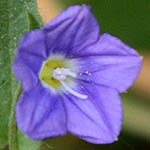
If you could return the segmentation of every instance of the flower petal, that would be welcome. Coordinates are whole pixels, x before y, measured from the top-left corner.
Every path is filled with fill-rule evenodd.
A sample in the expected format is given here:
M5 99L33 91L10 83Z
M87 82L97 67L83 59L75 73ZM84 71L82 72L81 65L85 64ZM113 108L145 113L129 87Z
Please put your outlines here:
M142 64L142 57L136 56L111 56L107 55L109 56L93 56L84 58L84 62L82 57L80 60L80 68L81 70L79 74L79 78L83 80L97 84L104 85L109 87L114 88L120 92L125 92L135 81L139 74L141 70Z
M64 110L61 99L58 95L51 94L49 90L44 88L40 85L39 84L36 88L22 94L18 103L17 102L16 111L16 115L18 127L31 138L35 140L41 140L50 137L61 136L65 134L66 134L66 120Z
M81 56L102 55L110 55L114 56L114 55L118 56L123 55L123 56L130 55L139 56L139 54L132 48L126 45L119 39L107 33L106 33L101 36L100 37L99 41L96 41L98 42L86 48L86 55L85 52L81 51L80 51L79 55ZM78 55L77 57L79 57Z
M26 64L37 74L39 71L41 67L42 63L47 57L46 50L46 43L45 36L44 32L38 29L37 30L33 30L32 32L25 34L25 35L22 39L20 43L19 48L17 52L17 57L18 59L22 59L24 62Z
M76 135L85 140L92 143L101 144L111 143L118 139L117 138L120 132L122 123L123 116L122 105L120 98L118 94L114 89L110 89L105 87L93 85L92 86L87 83L83 83L85 84L82 84L82 89L79 89L79 91L83 91L88 95L88 99L85 100L76 98L76 97L70 95L68 98L64 99L65 107L66 105L67 115L67 125L68 131L75 135Z
M47 40L48 50L54 53L61 53L67 56L69 56L74 53L78 53L78 51L84 49L85 47L94 43L98 40L99 36L99 27L97 22L90 10L90 7L88 6L82 5L84 6L73 6L69 8L60 15L57 17L44 27L44 30L47 35Z
M97 43L91 46L86 49L86 54L82 53L82 51L81 50L80 55L77 55L75 59L79 62L79 66L81 71L79 72L81 76L79 77L83 80L89 81L90 82L107 86L113 88L117 89L120 92L125 92L134 82L139 74L141 70L142 64L142 59L135 50L129 47L122 42L118 39L108 34L104 34Z
M18 59L17 57L13 65L13 71L18 79L18 81L19 79L23 87L24 91L27 91L35 87L36 87L37 83L38 83L38 79L37 77L31 69L30 66L29 68L19 56Z

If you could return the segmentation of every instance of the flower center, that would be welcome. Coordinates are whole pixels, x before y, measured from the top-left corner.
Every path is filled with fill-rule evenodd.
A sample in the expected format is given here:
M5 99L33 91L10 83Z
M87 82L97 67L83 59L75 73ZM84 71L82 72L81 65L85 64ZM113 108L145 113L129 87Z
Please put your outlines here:
M61 56L51 56L51 58L44 62L42 68L40 72L39 77L41 80L43 84L46 88L49 88L55 92L62 91L66 91L73 95L82 99L86 99L87 97L87 95L85 95L81 94L74 90L73 89L75 86L74 81L75 83L77 75L76 73L77 71L75 67L76 66L74 62L69 59L65 59Z
M82 99L86 99L87 97L87 95L83 95L75 91L68 86L64 81L65 80L67 76L72 76L70 77L76 78L76 74L68 69L64 68L56 68L53 72L53 77L61 82L62 86L69 92L73 95Z

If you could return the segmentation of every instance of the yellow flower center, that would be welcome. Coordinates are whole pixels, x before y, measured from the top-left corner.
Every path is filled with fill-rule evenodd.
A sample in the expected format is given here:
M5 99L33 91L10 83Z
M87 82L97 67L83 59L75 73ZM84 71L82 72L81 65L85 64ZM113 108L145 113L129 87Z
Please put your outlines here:
M58 86L62 86L61 85L60 81L55 79L53 76L53 71L57 68L64 68L65 66L57 60L48 60L43 66L40 76L41 80L43 81L50 86L57 88Z

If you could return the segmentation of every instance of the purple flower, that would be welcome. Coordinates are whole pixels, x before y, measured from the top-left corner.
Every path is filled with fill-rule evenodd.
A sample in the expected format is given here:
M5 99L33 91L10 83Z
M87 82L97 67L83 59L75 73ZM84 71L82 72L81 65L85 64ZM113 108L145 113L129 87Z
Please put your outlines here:
M51 137L62 136L69 132L89 142L98 144L111 143L116 141L121 129L123 117L123 112L121 99L119 95L124 92L133 84L141 69L142 63L142 59L135 50L129 47L116 38L106 33L100 36L99 26L95 18L91 12L89 6L72 6L57 17L48 24L41 30L38 29L26 34L22 39L19 46L16 59L13 66L14 72L24 88L24 93L21 95L16 107L16 115L18 127L29 137L35 140L40 140Z

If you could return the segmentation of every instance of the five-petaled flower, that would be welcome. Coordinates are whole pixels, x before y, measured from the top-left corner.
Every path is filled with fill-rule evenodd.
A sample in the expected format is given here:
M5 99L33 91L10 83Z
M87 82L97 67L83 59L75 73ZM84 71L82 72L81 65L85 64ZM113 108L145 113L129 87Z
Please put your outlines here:
M69 132L89 142L98 144L109 143L116 141L121 129L123 117L122 103L119 94L126 91L134 82L140 72L142 64L142 59L135 50L129 47L117 38L106 33L100 36L99 26L95 18L91 12L89 6L72 6L65 11L45 26L42 30L38 29L26 34L22 39L19 46L16 59L13 66L13 70L23 87L24 91L16 107L16 117L18 126L26 135L35 140L40 140L51 137L62 136Z

